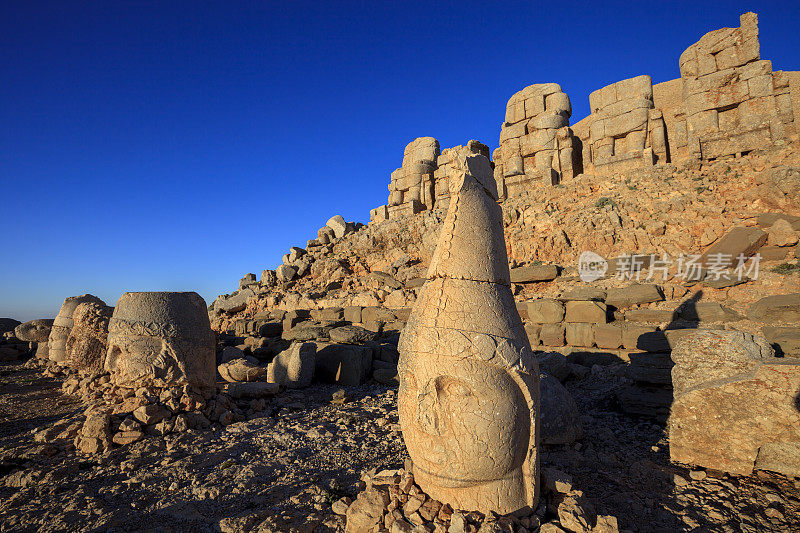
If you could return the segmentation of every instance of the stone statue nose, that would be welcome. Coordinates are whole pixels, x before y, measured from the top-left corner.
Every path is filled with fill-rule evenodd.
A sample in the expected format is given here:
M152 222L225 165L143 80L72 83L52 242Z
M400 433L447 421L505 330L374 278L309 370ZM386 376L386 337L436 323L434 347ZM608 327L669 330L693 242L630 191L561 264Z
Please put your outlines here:
M418 396L418 402L417 419L420 426L425 433L438 436L440 433L440 427L438 397L434 381L430 380Z

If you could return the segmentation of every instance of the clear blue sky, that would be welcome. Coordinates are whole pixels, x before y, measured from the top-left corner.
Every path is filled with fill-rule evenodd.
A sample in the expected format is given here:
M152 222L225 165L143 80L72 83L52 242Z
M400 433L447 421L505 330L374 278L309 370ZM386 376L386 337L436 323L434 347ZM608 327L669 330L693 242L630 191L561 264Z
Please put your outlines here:
M365 223L369 209L386 202L389 173L401 163L403 147L417 136L435 136L445 148L476 138L496 148L506 100L516 91L532 83L557 82L571 96L574 122L588 114L588 93L612 82L647 73L657 82L678 78L678 55L710 29L739 25L739 14L750 9L759 13L762 57L773 61L773 69L800 70L800 2L542 2L464 3L164 1L3 1L0 5L0 226L4 237L0 257L0 315L24 320L55 315L66 296L90 292L113 304L125 290L196 290L209 302L219 293L233 292L241 275L275 267L290 245L303 245L333 213Z

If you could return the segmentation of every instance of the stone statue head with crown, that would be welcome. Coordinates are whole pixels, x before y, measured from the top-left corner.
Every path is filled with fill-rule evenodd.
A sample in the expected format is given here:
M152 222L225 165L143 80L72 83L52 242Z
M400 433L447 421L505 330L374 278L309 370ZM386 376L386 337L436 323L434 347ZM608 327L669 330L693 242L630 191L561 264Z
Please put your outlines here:
M490 163L484 155L471 155L458 162L458 173L450 179L451 202L424 286L401 337L399 367L400 388L398 404L403 437L414 465L415 482L431 497L458 509L508 513L538 505L538 460L539 370L513 299L500 209Z

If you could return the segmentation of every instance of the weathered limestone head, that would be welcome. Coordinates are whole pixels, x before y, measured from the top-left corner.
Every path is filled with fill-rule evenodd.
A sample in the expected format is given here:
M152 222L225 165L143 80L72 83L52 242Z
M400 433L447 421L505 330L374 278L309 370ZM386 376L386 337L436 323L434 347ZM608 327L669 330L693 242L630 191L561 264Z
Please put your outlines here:
M428 280L411 314L400 341L399 375L400 379L399 413L404 439L414 465L415 480L429 496L459 509L507 513L538 504L538 462L539 372L511 292L501 213L491 167L484 155L472 155L459 164L460 173L450 179L451 199L439 242L428 272Z
M113 312L113 308L101 303L91 302L86 302L78 305L73 314L73 320L74 324L66 343L67 365L71 368L84 372L92 373L102 371L107 348L108 324Z
M36 319L19 325L14 329L15 337L23 341L29 342L46 343L48 340L54 321L53 319Z
M65 363L67 359L66 343L74 323L73 318L73 313L79 304L87 302L93 302L105 305L105 302L90 294L66 298L59 312L54 321L48 341L48 345L49 359L57 363Z
M49 358L48 340L51 332L54 321L53 319L37 319L19 325L14 329L14 333L17 338L24 341L38 343L36 354L37 359L46 360Z
M167 387L188 385L200 392L212 391L215 385L215 343L204 300L195 292L129 292L123 294L119 300L109 324L108 349L105 360L105 370L110 372L112 381L119 386L134 388L141 386Z

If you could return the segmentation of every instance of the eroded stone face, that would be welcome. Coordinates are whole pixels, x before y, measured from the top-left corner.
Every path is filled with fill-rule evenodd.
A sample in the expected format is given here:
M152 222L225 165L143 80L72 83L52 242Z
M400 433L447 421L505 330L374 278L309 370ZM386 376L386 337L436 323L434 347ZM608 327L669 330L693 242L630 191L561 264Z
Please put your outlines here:
M68 357L66 346L69 335L74 325L73 314L80 303L86 303L91 302L103 305L106 305L102 300L90 294L66 298L59 312L54 321L50 334L48 342L48 349L49 359L57 363L65 363Z
M86 302L77 306L73 314L73 320L74 324L66 343L67 359L68 366L77 370L88 372L97 372L102 371L103 363L107 349L108 324L113 312L113 308L93 302Z
M509 449L509 441L529 431L529 411L518 386L506 371L490 364L464 359L439 357L405 359L399 370L402 385L399 416L405 432L413 432L415 438L408 441L410 454L419 458L415 465L443 486L457 487L500 479L523 464L528 446L513 446ZM496 457L495 450L505 450L509 452Z
M213 389L215 382L215 360L214 339L203 299L194 292L141 292L122 294L109 324L108 350L105 361L105 369L111 373L112 381L119 386L134 387L151 385L161 387L189 385L202 391Z
M505 513L535 506L538 500L538 454L539 381L537 366L511 293L500 210L488 160L476 154L457 166L461 174L450 178L451 201L440 239L428 273L428 280L410 316L400 341L398 409L405 442L415 466L415 480L428 495L457 509Z

